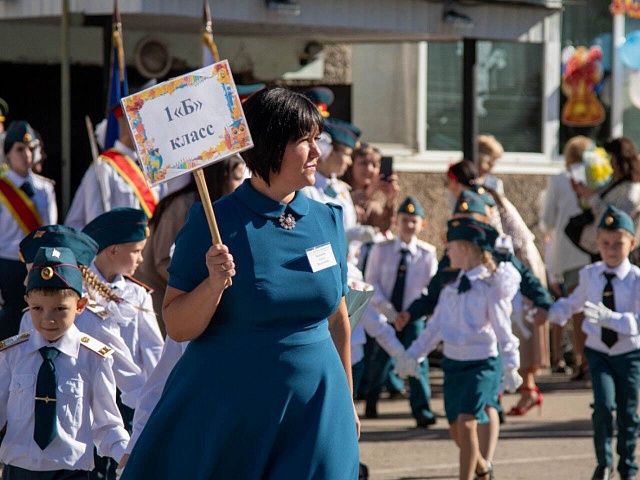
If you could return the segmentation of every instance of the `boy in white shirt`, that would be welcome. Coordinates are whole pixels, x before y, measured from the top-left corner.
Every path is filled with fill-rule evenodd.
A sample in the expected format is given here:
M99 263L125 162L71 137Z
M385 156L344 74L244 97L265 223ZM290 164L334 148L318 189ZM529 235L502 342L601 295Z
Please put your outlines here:
M408 196L400 206L397 213L399 235L396 239L373 245L368 260L364 279L376 289L372 302L388 321L393 321L399 312L404 311L415 300L419 297L437 270L438 263L434 246L416 238L425 226L424 210L416 197ZM419 378L410 377L410 401L412 412L418 427L425 428L437 422L429 406L431 394L428 375L428 362L425 358L421 365ZM382 386L393 366L393 361L385 351L379 349L372 360L370 384L367 395L366 416L375 418L377 414L376 406ZM396 325L398 339L407 348L423 331L425 323L421 317L401 328Z
M83 311L88 299L82 296L82 276L72 252L66 248L42 247L38 253L27 279L26 300L31 311L35 332L22 334L0 343L0 424L7 423L7 431L0 450L0 461L6 464L3 473L4 480L52 480L56 478L87 479L93 465L93 444L97 445L99 453L121 459L129 439L115 402L115 384L112 368L111 349L100 342L80 332L74 325L75 316Z
M584 350L591 374L594 396L592 420L594 431L594 444L598 465L593 475L592 480L608 480L614 476L612 444L614 419L612 411L616 411L617 434L618 471L622 480L632 480L636 478L638 467L635 461L635 450L638 428L640 424L637 413L638 407L638 390L640 386L640 329L638 323L640 316L640 269L630 263L628 256L635 246L635 233L633 221L626 213L610 205L600 220L596 241L602 260L580 269L578 285L569 297L559 299L549 310L548 318L553 323L564 325L571 316L581 311L586 315L581 329L587 335Z

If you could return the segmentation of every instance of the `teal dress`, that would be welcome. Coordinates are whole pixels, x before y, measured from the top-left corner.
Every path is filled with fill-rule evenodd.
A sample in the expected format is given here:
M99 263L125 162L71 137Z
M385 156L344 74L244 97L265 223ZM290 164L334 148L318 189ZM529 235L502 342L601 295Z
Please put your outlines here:
M232 286L227 288L207 330L191 343L169 377L161 398L134 448L122 478L128 480L176 478L229 480L298 479L354 480L358 478L358 447L353 407L345 372L329 332L327 317L335 311L346 292L346 241L340 207L312 201L298 191L290 205L280 204L258 193L248 180L233 193L215 202L214 207L222 239L234 256L237 272ZM178 235L171 265L169 286L190 292L209 275L204 261L211 239L202 204L198 203L191 208L185 225ZM337 264L313 273L306 250L329 243ZM291 213L296 220L295 228L287 230L280 225L279 216Z

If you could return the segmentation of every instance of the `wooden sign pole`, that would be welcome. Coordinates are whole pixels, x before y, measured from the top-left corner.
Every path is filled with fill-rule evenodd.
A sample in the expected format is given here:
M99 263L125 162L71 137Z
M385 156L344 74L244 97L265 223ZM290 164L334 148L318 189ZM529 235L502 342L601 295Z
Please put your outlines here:
M211 201L202 167L193 172L197 186L201 201L202 201L207 221L214 243L218 245L223 243L220 235ZM229 278L226 283L227 287L232 285L232 280Z

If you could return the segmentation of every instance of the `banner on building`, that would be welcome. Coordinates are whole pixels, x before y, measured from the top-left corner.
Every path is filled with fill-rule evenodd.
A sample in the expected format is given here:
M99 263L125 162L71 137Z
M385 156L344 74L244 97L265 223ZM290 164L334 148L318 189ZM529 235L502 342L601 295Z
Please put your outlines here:
M154 185L224 159L254 146L252 141L228 63L224 60L157 85L122 99L122 106L130 127L144 174L149 184Z

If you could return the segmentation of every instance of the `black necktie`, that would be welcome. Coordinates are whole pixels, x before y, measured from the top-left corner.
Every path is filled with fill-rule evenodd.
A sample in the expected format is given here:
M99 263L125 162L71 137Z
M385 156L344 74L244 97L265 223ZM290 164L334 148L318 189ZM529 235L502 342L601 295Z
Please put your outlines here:
M405 278L407 266L407 255L409 254L409 250L403 248L401 251L401 258L399 263L395 282L391 298L391 302L397 312L402 312L405 283Z
M38 372L36 388L35 407L34 439L38 446L43 450L52 442L57 433L57 396L56 392L57 388L57 373L53 360L58 356L59 352L55 347L43 347L39 350L43 358L43 362Z
M20 188L24 191L25 194L31 198L32 197L36 194L35 193L32 187L29 182L24 182L21 186Z
M464 293L472 288L469 280L467 276L465 275L464 275L460 278L460 282L458 288L458 293Z
M606 277L607 281L603 291L602 302L604 306L615 312L615 300L613 287L611 281L616 275L616 274L604 272L604 276ZM617 342L618 338L617 332L605 327L601 327L601 341L610 348Z

